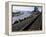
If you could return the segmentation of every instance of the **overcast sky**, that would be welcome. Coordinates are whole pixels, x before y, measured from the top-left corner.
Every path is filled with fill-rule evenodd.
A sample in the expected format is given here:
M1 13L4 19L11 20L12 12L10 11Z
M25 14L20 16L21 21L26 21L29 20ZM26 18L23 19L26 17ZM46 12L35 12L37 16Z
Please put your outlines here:
M30 7L18 6L13 6L13 12L20 11L33 11L34 9L34 7ZM41 7L38 7L39 11L41 11Z
M17 6L13 6L13 12L20 11L33 11L34 9L34 7L29 7Z

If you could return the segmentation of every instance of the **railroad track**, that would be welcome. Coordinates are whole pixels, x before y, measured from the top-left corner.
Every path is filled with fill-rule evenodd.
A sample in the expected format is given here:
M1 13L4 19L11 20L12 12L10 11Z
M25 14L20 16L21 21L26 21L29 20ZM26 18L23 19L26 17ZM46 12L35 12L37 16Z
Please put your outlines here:
M32 23L41 13L38 14L37 15L32 14L32 17L30 16L31 17L21 22L19 22L19 23L12 25L12 29L13 31L23 31L27 27L31 25L33 25L29 23ZM30 24L30 25L29 25Z
M40 16L37 16L35 20L26 27L22 30L24 31L31 31L42 30L42 14L38 15Z

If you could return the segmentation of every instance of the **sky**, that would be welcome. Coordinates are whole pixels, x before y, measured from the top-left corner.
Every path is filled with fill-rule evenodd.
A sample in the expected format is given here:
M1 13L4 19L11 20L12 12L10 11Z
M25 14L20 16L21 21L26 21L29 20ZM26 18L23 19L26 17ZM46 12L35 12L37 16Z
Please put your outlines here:
M22 6L13 6L13 12L20 11L33 11L34 9L34 7L28 7L24 6L26 7ZM38 10L41 11L41 7L38 7Z
M34 7L30 7L18 6L13 6L13 12L20 11L33 11L34 9Z

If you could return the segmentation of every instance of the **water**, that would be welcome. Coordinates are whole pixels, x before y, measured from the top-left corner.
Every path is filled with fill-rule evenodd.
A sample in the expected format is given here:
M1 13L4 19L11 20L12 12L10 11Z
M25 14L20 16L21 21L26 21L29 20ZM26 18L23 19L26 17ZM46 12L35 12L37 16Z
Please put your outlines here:
M12 22L13 24L16 20L23 19L30 16L31 14L29 12L25 11L23 15L17 16L15 16L11 19L13 20Z

